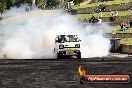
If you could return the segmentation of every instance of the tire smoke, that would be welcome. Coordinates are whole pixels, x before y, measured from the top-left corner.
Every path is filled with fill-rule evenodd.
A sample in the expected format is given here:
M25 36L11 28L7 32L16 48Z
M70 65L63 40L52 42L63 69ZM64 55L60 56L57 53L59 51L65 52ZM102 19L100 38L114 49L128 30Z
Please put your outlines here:
M59 10L42 10L28 11L28 12L23 10L23 6L19 8L13 8L5 13L3 15L3 19L0 23L0 30L2 31L2 35L4 35L5 36L1 36L3 46L1 48L1 57L2 59L4 55L7 55L7 58L20 59L28 59L37 58L41 59L46 58L50 59L51 58L56 58L53 51L54 47L55 36L61 34L77 34L80 38L82 41L81 45L82 55L83 58L98 57L100 57L108 55L110 47L110 40L104 37L104 33L108 31L109 31L110 27L106 24L99 25L98 27L88 24L84 26L84 24L72 16ZM15 15L11 15L12 13L17 14Z

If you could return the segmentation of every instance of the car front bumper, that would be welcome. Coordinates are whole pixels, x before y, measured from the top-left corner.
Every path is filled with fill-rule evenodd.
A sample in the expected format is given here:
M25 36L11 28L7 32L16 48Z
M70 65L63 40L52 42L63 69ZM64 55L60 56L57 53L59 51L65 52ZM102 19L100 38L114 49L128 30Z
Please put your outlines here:
M71 55L75 56L79 54L80 52L80 50L71 50L67 51L59 51L59 55L64 56L73 56Z

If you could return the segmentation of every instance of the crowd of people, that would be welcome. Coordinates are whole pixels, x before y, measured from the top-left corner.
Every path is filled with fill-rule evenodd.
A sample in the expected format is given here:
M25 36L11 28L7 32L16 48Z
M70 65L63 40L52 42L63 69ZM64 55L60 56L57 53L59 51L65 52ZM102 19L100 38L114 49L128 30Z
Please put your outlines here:
M100 18L97 19L97 17L96 19L94 15L91 15L93 16L89 19L89 23L97 23L101 24L102 23L102 19Z
M120 31L123 31L129 29L131 26L132 28L132 20L129 20L128 23L127 23L123 21L121 21L119 25L120 25Z
M132 20L127 21L129 22L122 21L119 23L120 27L119 31L123 31L129 29L131 26L132 28ZM116 10L117 11L112 11L110 8L109 17L109 22L112 23L117 19L118 19L118 11ZM100 18L96 18L93 14L92 16L89 20L89 23L96 23L101 24L103 20L99 17ZM131 19L131 18L130 17L130 19Z

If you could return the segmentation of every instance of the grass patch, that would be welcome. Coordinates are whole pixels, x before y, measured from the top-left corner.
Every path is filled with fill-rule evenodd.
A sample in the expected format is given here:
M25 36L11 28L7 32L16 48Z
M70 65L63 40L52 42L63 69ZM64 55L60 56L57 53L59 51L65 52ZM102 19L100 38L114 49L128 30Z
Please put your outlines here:
M120 44L124 44L124 45L132 45L132 38L123 38L121 39ZM115 33L132 33L132 28L130 28L128 30L125 30L125 31L119 31L118 29L115 31ZM115 27L115 28L121 28L119 26ZM113 28L114 28L114 27Z
M132 0L112 0L114 1L101 2L88 4L84 4L76 5L71 8L76 9L81 8L92 7L99 6L101 4L110 5L114 4L127 3L131 1Z
M99 12L101 13L88 14L78 14L72 15L78 18L79 19L91 18L92 14L93 15L96 17L100 17L102 13L102 17L109 17L109 12L101 12L103 13ZM123 9L122 11L118 11L119 15L119 16L123 16L130 15L131 12L132 14L132 10L126 10L124 11Z
M132 45L132 38L123 38L122 40L121 38L120 44L131 45Z
M120 30L120 26L118 25L116 26L112 26L112 32L113 34L118 33L132 33L132 28L127 28L129 29L122 31L118 31Z

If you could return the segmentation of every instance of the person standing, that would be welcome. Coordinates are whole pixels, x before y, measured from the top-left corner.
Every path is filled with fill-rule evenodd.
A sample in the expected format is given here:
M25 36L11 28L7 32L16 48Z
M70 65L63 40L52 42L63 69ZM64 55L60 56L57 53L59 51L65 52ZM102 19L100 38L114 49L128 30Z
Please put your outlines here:
M110 9L109 17L109 21L112 22L114 21L114 14L112 10Z
M94 23L95 19L94 15L91 15L93 16L89 19L89 23Z
M100 18L98 18L98 22L97 23L101 24L102 23L102 19Z

